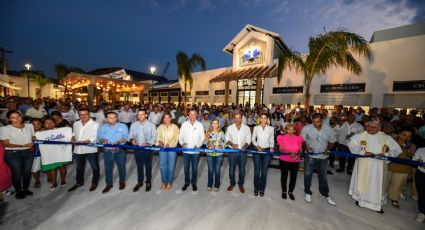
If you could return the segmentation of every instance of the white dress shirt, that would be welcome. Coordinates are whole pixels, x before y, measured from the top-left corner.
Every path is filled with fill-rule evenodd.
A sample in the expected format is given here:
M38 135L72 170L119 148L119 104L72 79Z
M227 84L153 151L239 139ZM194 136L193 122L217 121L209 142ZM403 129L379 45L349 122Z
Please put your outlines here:
M180 145L186 144L185 148L193 148L197 147L197 148L201 147L203 143L205 138L205 134L203 125L199 122L197 121L192 125L189 120L185 122L181 126L180 130L179 141ZM199 152L183 152L186 153L199 154Z
M92 143L96 142L97 136L97 132L99 128L99 124L93 120L91 118L84 126L81 121L76 121L73 125L73 136L75 136L77 142L78 141L84 141L88 140ZM95 147L90 147L86 146L76 145L74 149L74 153L79 154L95 153L99 150Z
M348 146L348 138L346 137L350 137L356 134L360 133L364 131L364 129L362 125L356 122L355 122L350 125L347 121L340 127L338 137L338 143L343 145Z
M274 129L272 126L266 125L264 128L260 125L254 127L252 135L252 142L254 146L258 146L262 148L274 148L275 143L274 138Z
M159 125L161 121L162 115L162 113L158 112L157 113L153 112L150 112L148 120L155 125Z
M415 155L414 155L412 160L416 161L418 160L422 160L422 162L425 162L425 147L424 147L417 149L415 153ZM424 173L425 173L425 167L418 167L418 171L419 170Z
M122 123L131 123L135 121L136 115L133 111L129 110L130 111L121 110L119 113L118 117L118 121Z
M251 141L251 133L249 128L247 125L241 124L241 126L239 130L236 126L236 124L233 124L228 127L226 131L225 138L226 142L229 141L233 143L234 144L238 145L238 149L240 149L246 144L250 145Z

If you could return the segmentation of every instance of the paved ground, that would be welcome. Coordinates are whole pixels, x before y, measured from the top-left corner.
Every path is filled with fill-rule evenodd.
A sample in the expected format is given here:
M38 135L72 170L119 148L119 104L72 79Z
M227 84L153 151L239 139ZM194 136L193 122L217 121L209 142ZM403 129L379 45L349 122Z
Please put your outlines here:
M295 195L295 201L281 199L280 178L280 170L270 168L269 172L266 197L253 197L253 169L252 160L248 159L246 170L246 193L241 195L237 189L231 193L225 191L228 184L228 162L225 158L222 169L222 187L218 193L206 191L207 175L206 159L202 157L199 166L198 194L192 194L191 190L184 192L180 191L184 178L181 157L177 160L175 185L171 191L160 191L160 175L158 165L158 158L154 156L153 189L148 194L143 189L136 193L131 191L136 182L137 173L133 156L129 155L127 159L127 170L128 174L127 187L124 191L118 191L117 171L114 175L114 188L107 194L100 194L105 185L102 172L100 187L94 192L88 192L90 183L78 190L71 193L66 191L74 182L75 174L74 165L69 165L68 186L51 192L43 176L42 189L33 189L35 194L31 197L23 200L17 200L12 197L6 197L6 202L0 203L0 228L13 230L24 229L184 229L341 229L349 230L386 229L425 229L425 225L415 221L417 207L416 202L410 198L400 203L401 209L397 210L388 205L384 207L385 214L382 215L366 209L356 207L353 200L347 193L350 178L344 174L338 174L328 177L331 197L338 203L335 208L319 198L316 175L312 184L313 200L310 205L303 200L303 173L299 173ZM91 176L88 164L86 177Z

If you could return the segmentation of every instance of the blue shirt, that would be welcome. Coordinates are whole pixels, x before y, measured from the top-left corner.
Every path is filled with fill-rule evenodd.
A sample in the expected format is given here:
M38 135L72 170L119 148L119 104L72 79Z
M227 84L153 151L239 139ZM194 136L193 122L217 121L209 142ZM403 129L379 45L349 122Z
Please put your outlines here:
M125 138L123 139L128 139L128 129L126 125L122 123L116 123L115 125L111 126L107 123L106 123L99 128L97 132L97 142L100 142L100 139L106 139L108 142L108 144L112 144L119 141L120 139Z
M128 138L131 139L135 139L138 145L144 144L146 143L150 145L154 145L156 138L156 126L152 123L147 120L142 124L139 120L131 124L129 136Z

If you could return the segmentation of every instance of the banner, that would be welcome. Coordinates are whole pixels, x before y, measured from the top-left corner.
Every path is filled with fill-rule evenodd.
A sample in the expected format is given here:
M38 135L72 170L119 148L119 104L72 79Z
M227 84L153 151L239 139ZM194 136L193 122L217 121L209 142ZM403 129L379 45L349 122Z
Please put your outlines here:
M61 162L68 162L72 161L72 147L69 143L72 137L72 129L69 127L60 128L56 129L37 132L35 134L36 139L40 141L50 141L69 142L66 144L59 144L53 145L41 144L37 145L41 155L42 164L45 165Z

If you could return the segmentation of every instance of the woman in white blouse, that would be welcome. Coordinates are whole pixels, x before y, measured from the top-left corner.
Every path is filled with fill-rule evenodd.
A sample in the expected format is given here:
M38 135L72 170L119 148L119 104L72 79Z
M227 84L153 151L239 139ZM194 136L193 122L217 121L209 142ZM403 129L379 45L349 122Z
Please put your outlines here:
M17 110L11 110L7 113L7 117L11 124L0 128L0 139L5 149L5 160L9 166L12 172L12 181L16 192L15 197L18 199L22 199L29 195L34 194L27 188L29 188L31 177L31 171L34 157L33 156L33 151L31 151L32 143L32 138L34 135L34 129L32 124L24 124L22 121L22 116Z
M262 113L260 116L260 125L254 127L252 138L252 142L254 146L257 151L274 152L274 143L275 145L274 136L274 128L266 124L270 116L266 113ZM265 154L257 153L253 155L254 167L254 195L258 197L258 192L262 197L264 194L267 178L268 166L270 162L272 155L270 154Z

